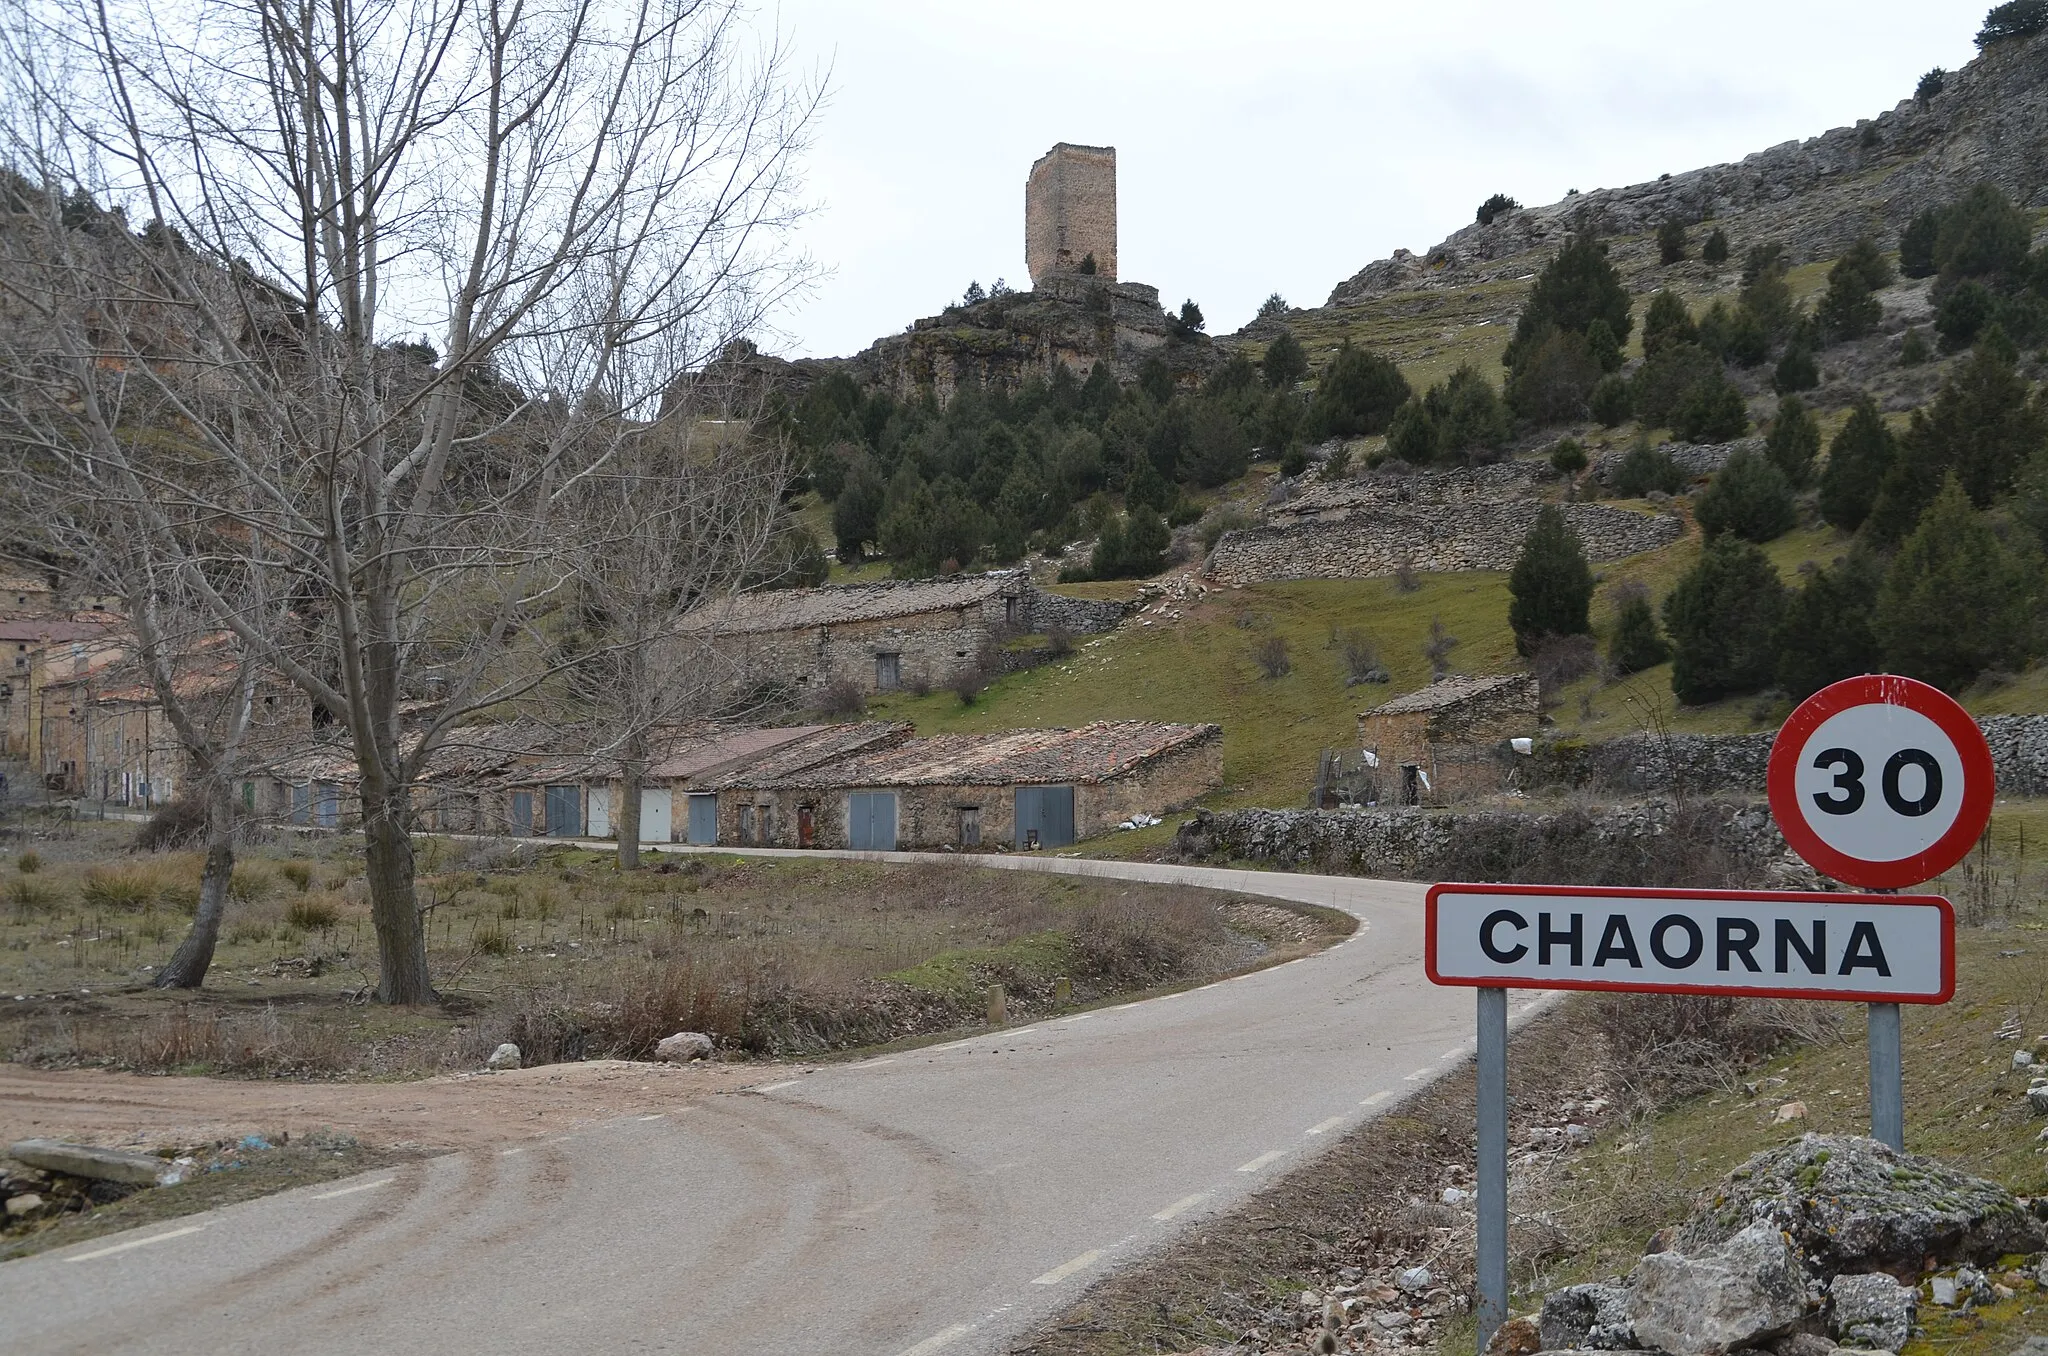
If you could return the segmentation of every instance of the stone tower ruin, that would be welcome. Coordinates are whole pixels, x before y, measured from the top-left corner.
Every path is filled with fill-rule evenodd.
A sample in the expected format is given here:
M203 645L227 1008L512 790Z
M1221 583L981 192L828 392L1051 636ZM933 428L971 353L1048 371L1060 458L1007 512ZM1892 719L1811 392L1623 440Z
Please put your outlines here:
M1094 257L1096 274L1109 282L1117 279L1116 149L1063 143L1059 143L1032 165L1026 187L1026 236L1027 266L1035 288L1051 275L1077 273L1090 255Z

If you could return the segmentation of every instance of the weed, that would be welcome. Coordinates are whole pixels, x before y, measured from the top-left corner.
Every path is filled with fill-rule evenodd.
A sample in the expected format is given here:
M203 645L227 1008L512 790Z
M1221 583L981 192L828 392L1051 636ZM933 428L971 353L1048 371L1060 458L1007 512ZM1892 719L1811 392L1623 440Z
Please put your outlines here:
M229 895L238 902L246 904L257 902L271 892L275 884L275 878L268 869L252 864L238 864L234 869L229 885Z
M281 863L278 868L279 874L302 894L311 888L313 877L312 863L294 860Z
M139 909L154 899L161 883L155 872L140 868L96 867L87 871L81 890L81 897L89 907L111 910Z
M1276 633L1265 636L1255 643L1252 649L1252 658L1267 679L1277 679L1290 673L1292 669L1290 648L1285 637Z
M290 927L309 932L332 930L339 921L339 909L333 900L320 897L309 897L292 900L286 909L285 920Z
M272 927L267 923L252 921L243 921L235 924L229 931L228 939L229 945L259 945L269 942L272 937Z
M24 875L34 874L42 868L42 859L35 850L31 849L21 853L16 860L17 871Z
M55 911L59 898L57 892L48 886L35 881L18 879L11 883L8 889L8 898L18 915L26 917Z
M495 957L504 957L511 953L513 946L510 936L501 926L494 924L491 927L478 931L473 938L474 947L479 953Z

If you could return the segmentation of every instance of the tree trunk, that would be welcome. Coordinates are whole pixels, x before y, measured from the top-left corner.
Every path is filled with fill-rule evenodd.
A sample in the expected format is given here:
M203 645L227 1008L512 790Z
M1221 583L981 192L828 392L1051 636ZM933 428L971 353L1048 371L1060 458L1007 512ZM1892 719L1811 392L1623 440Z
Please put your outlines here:
M642 792L646 763L641 759L629 756L622 765L621 802L614 813L614 824L617 834L617 867L624 872L640 868L640 830L642 806Z
M194 989L201 987L210 967L217 944L222 917L235 862L233 810L226 782L213 776L206 790L207 819L206 826L207 850L195 917L185 940L152 982L156 988Z
M363 831L367 880L379 953L379 980L375 996L379 1002L408 1005L434 1003L439 1000L431 984L425 945L425 930L417 907L408 797L404 788L375 790L366 777L363 795Z

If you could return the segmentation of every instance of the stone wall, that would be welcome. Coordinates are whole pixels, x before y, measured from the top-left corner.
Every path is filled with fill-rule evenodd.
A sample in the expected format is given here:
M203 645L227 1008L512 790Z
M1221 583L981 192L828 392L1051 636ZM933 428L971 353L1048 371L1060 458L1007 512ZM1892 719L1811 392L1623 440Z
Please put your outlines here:
M1233 585L1287 579L1377 577L1391 575L1405 563L1418 571L1510 570L1541 506L1538 502L1490 502L1472 499L1461 502L1376 507L1341 516L1322 516L1225 533L1210 554L1204 572L1220 583ZM1666 546L1683 535L1682 523L1666 514L1647 514L1603 504L1577 503L1564 506L1567 519L1579 536L1590 561L1612 560Z
M1128 613L1130 605L1119 601L1076 598L1048 591L1034 590L1025 595L1025 614L1020 623L1030 633L1049 633L1058 629L1074 635L1106 632L1114 629Z
M1095 256L1096 276L1113 282L1117 276L1116 154L1114 148L1077 145L1061 142L1032 165L1026 185L1026 264L1035 287L1054 274L1073 274L1089 254Z
M1543 814L1510 811L1448 812L1415 809L1202 811L1181 826L1174 847L1182 860L1239 860L1350 874L1419 880L1473 880L1654 886L1817 888L1821 879L1788 851L1765 806L1753 803L1652 801L1633 805L1569 809Z
M1774 732L1738 735L1632 735L1596 744L1552 740L1539 744L1530 774L1531 785L1581 787L1620 792L1708 794L1729 792L1763 795ZM2000 793L2010 795L2048 795L2048 715L2006 715L1986 717L1978 722L1991 749Z

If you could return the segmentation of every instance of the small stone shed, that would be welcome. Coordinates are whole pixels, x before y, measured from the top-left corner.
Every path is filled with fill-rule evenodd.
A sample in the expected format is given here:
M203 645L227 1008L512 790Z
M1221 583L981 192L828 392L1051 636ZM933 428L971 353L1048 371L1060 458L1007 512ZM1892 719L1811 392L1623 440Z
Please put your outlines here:
M915 731L907 722L861 722L848 724L737 731L718 745L680 749L653 768L648 787L660 780L662 793L671 797L675 841L701 845L767 842L757 823L721 806L721 791L737 785L790 779L818 765L904 743ZM642 841L653 841L646 814L643 809Z
M985 654L1010 637L1061 630L1073 634L1112 630L1126 612L1124 604L1071 598L1039 590L1021 570L983 574L745 594L694 613L684 628L685 643L710 643L746 686L777 685L801 701L837 682L848 681L864 694L918 686L943 687L961 672L982 665Z
M1502 783L1501 747L1511 739L1536 736L1540 723L1537 679L1528 673L1476 677L1450 675L1359 715L1359 745L1377 757L1383 800L1403 805L1441 803L1500 790Z
M910 740L780 776L763 776L766 766L724 779L719 790L719 842L792 847L895 849L1055 848L1108 831L1133 815L1185 806L1222 783L1222 733L1219 726L1111 720L1077 728L946 735Z

